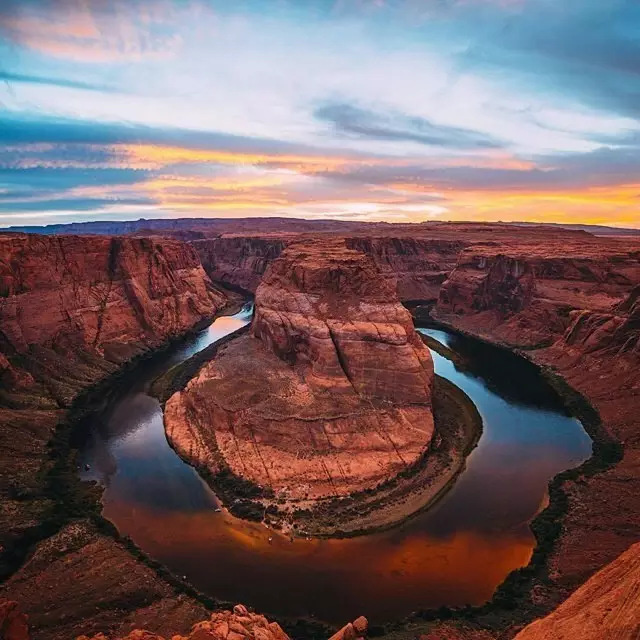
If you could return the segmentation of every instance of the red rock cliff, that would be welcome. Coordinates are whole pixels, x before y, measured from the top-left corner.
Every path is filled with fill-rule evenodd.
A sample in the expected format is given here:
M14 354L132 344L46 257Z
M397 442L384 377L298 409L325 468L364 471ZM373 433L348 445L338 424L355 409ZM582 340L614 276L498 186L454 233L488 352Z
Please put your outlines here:
M444 317L452 314L457 317L457 322L477 332L485 329L503 341L518 346L531 346L545 342L549 344L562 335L571 323L570 313L575 310L610 312L640 279L640 245L593 239L573 243L569 241L537 243L497 243L493 246L473 246L461 252L456 266L442 286L437 305L437 313Z
M112 348L116 350L123 344L146 346L155 344L183 332L205 317L213 315L225 302L225 296L212 286L194 249L183 243L139 238L10 236L0 236L0 322L5 348L25 352L32 345L72 345L94 350L108 357Z
M307 364L316 383L334 391L352 387L360 396L400 402L430 402L430 389L433 376L433 367L429 353L415 332L410 314L400 305L393 286L381 276L369 255L347 249L343 240L330 241L310 240L292 245L271 266L256 293L256 310L252 333L280 358L295 364Z
M437 300L441 285L455 267L460 251L469 245L469 240L450 238L416 238L402 236L395 237L348 237L345 242L349 248L366 253L371 256L381 273L390 280L396 283L398 297L403 301L414 301L433 302Z
M38 495L46 453L46 444L63 412L80 391L116 370L119 365L133 356L184 332L200 321L215 314L226 302L226 296L215 288L205 273L194 248L179 242L153 239L63 236L0 235L0 457L0 541L36 524L39 516L49 503ZM25 500L25 495L35 496L34 500Z
M640 543L632 546L623 554L592 577L550 615L529 625L516 636L515 640L602 640L636 640L640 635Z

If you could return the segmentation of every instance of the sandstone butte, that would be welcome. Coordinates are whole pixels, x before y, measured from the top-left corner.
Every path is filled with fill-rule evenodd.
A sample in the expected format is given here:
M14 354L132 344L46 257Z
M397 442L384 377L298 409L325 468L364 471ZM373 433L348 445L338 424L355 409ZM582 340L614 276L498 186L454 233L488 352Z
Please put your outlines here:
M381 277L373 261L367 254L347 248L344 239L322 238L291 243L269 267L256 293L252 332L225 345L186 387L169 399L165 407L165 430L174 447L189 461L214 473L225 467L241 477L273 490L278 497L291 501L311 500L344 495L373 487L415 464L426 451L434 431L430 392L434 376L431 355L414 330L411 316L401 305L389 281Z
M150 253L146 266L167 260L156 249L163 246L183 257L166 265L192 275L214 297L199 260L208 274L227 285L255 291L268 267L292 243L310 233L343 234L347 247L367 253L404 302L420 302L440 320L480 338L524 350L528 358L558 374L589 401L602 418L598 438L604 436L622 444L622 459L601 472L562 482L561 489L568 499L561 535L547 562L550 580L532 590L532 600L547 611L566 599L561 618L553 615L522 633L538 630L552 639L555 630L569 629L571 593L640 539L640 411L638 287L640 283L640 241L636 238L599 238L582 231L566 231L556 228L469 224L381 225L298 222L276 221L169 221L75 225L70 231L145 236L145 240L118 240L126 246ZM32 559L20 567L3 587L2 596L19 602L39 638L65 638L100 631L123 638L133 629L148 628L167 637L188 633L191 625L210 616L200 604L185 596L178 596L155 572L136 560L121 543L95 530L91 524L76 521L35 545ZM114 344L76 350L65 329L60 347L55 340L38 340L21 351L1 337L2 401L0 411L2 514L1 543L10 550L12 539L37 526L53 503L34 480L46 467L45 444L74 394L114 370L122 360ZM53 269L52 286L75 280L87 291L93 288L83 269L98 264L87 256L96 251L105 270L97 280L107 282L111 238L45 238L15 235L0 236L0 276L1 288L0 309L33 288L39 274ZM607 638L637 638L637 605L617 588L630 585L637 601L637 584L607 569L596 574L602 599L592 590L589 604L581 600L584 614L591 612L591 603ZM514 635L444 623L424 638L484 639ZM136 319L122 335L135 352L163 341L170 330L142 331ZM20 325L47 326L49 309L35 306L14 319ZM616 636L610 624L625 601L634 605L619 616L630 623ZM191 298L179 278L168 276L172 297ZM78 264L71 278L63 252ZM139 272L131 275L146 289L148 280ZM193 250L166 237L190 240ZM637 544L623 558L639 557ZM118 315L111 314L106 326L109 333ZM37 275L21 276L28 263ZM574 625L587 624L584 618L573 616ZM60 306L54 296L49 302L54 311ZM99 314L99 303L86 312ZM603 601L606 618L597 611ZM607 593L619 596L607 603Z

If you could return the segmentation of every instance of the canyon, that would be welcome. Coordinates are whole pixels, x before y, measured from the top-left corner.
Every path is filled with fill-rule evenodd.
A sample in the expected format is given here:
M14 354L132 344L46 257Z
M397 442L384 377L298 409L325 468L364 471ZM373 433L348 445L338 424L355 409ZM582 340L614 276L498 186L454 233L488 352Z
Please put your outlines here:
M545 560L529 579L523 617L541 616L560 604L556 613L521 632L521 638L559 637L586 623L574 614L586 601L598 611L621 608L625 631L609 637L633 638L636 608L594 596L619 586L633 594L637 582L625 582L640 540L640 440L638 426L640 387L640 240L633 237L596 237L584 231L477 224L373 225L358 223L297 226L281 221L256 224L225 221L215 224L178 221L173 225L106 226L102 233L132 233L124 237L0 234L0 422L1 490L0 539L7 576L1 595L18 601L38 630L38 637L53 638L103 632L117 638L141 627L162 635L186 634L194 623L209 618L205 606L132 555L125 541L103 533L92 521L71 517L58 528L56 451L46 447L81 391L116 373L123 364L181 335L222 310L232 296L228 288L256 293L256 316L251 331L226 344L165 406L168 436L182 456L217 474L223 464L297 507L375 487L419 459L435 438L433 429L434 379L428 351L416 336L402 301L418 316L518 352L542 368L563 393L591 411L588 423L599 465L559 479L553 489L564 501L560 531ZM319 414L333 426L333 441L311 426L303 460L295 459L293 434ZM498 637L481 615L475 628L448 622L450 637ZM259 429L240 431L243 453L234 457L235 435L247 411ZM356 456L350 441L354 417L367 426ZM370 417L385 415L381 440L372 442ZM203 422L216 424L215 442L203 436ZM335 468L325 470L319 462L331 447ZM581 591L597 579L597 591ZM273 442L275 422L283 427ZM116 588L125 572L129 579Z

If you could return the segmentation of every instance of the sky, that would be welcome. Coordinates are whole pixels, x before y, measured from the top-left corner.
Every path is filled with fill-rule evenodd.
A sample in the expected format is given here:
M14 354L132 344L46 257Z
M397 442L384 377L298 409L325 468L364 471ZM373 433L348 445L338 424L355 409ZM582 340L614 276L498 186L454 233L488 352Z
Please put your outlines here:
M278 216L400 222L432 220L524 221L640 227L640 1L629 0L0 0L0 226L146 218Z

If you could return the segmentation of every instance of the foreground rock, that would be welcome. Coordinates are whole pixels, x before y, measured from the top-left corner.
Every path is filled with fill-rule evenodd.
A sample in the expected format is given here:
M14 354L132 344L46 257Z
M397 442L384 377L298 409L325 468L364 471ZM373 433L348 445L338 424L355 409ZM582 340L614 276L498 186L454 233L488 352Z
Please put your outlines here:
M200 604L185 596L177 594L174 588L158 577L155 571L137 560L120 542L99 533L89 521L79 521L65 527L55 535L39 544L30 558L0 589L0 597L18 603L23 614L27 616L30 629L34 638L46 640L64 640L81 635L103 633L119 638L137 628L145 628L160 634L187 633L193 624L207 617L207 612Z
M182 635L170 631L171 620L163 619L162 611L156 611L158 619L154 620L153 628L167 628L166 636L174 640L291 640L277 622L271 622L263 616L249 611L244 605L238 604L233 607L233 611L217 611L206 619L193 624L190 630ZM13 601L0 601L0 630L3 640L30 640L31 636L27 617L20 609L19 604ZM102 631L89 635L85 634L77 636L77 640L151 640L165 640L165 636L158 631L135 629L131 631L109 631L106 635ZM346 625L333 635L329 640L358 640L366 636L368 625L367 618L359 617L353 622ZM177 625L174 629L182 629L187 620L173 621Z
M533 622L516 636L516 640L573 640L579 638L583 640L636 640L640 635L640 543L634 545L613 562L598 572L591 578L552 613L543 619Z
M303 506L320 499L342 496L374 487L416 464L426 451L434 432L431 405L433 366L429 351L415 333L409 313L400 305L393 290L365 254L347 249L342 238L293 243L271 264L257 292L252 334L230 342L182 391L170 398L165 407L166 432L174 447L189 461L215 474L225 470L272 491L276 498Z

